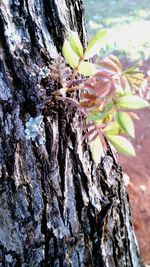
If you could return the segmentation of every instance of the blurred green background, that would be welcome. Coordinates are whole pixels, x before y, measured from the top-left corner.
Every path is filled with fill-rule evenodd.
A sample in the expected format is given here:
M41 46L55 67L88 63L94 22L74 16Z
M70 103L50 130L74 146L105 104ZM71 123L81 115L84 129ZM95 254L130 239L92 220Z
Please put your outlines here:
M94 0L84 0L85 12L88 32L89 38L96 32L101 29L108 29L108 38L105 49L107 53L114 51L121 56L126 56L133 61L142 59L143 60L147 60L150 56L150 0Z

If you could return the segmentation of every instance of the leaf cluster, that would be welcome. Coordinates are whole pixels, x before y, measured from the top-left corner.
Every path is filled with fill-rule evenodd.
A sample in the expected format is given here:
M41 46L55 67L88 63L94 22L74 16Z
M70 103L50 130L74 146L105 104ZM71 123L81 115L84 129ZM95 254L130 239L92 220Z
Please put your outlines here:
M80 98L79 102L75 101L75 103L80 111L86 116L86 126L83 127L87 130L82 139L88 138L90 144L93 160L98 163L103 152L107 147L105 140L107 139L111 146L117 150L117 151L129 156L134 156L135 152L134 148L127 137L135 138L134 120L139 119L135 112L131 111L149 107L149 103L139 95L140 89L144 81L144 76L138 69L138 65L123 71L121 63L117 57L112 54L105 58L101 58L98 54L103 44L106 35L106 31L99 31L92 39L89 43L86 49L84 49L76 32L72 32L65 41L63 47L63 54L66 61L72 70L72 77L65 84L62 82L62 87L59 91L61 96L63 91L62 97L65 101L64 93L67 94L67 92L78 90L80 94ZM83 79L78 79L78 74L82 75Z

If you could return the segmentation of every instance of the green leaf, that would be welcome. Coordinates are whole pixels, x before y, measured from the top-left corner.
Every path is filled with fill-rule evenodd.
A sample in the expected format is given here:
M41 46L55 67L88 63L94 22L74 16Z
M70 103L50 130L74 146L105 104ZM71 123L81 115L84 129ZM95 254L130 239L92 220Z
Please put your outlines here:
M135 136L134 125L132 120L128 113L119 111L119 112L116 113L116 120L118 124L123 131L127 133L132 137L134 138Z
M91 122L99 120L103 121L103 119L107 118L105 117L109 115L112 109L113 105L112 103L107 103L105 106L104 110L101 112L96 109L97 110L92 110L88 116L87 115L87 120L89 121L93 121Z
M101 163L100 162L101 157L104 153L103 146L101 141L98 135L91 143L90 141L90 148L92 155L93 161L97 164Z
M84 57L84 59L88 59L92 57L93 56L98 53L102 46L102 44L105 39L107 31L105 30L98 32L91 40L88 45L85 52Z
M115 85L115 92L117 96L124 96L124 91L122 87L123 86L117 85Z
M74 69L78 67L79 62L79 58L75 52L73 50L71 46L69 41L67 40L66 39L63 45L62 51L65 58L68 64Z
M83 47L80 40L77 32L72 32L69 37L69 41L72 48L75 53L81 58L83 58Z
M95 110L91 111L91 112L87 117L87 121L89 121L93 122L97 120L101 120L102 119L102 115L98 110Z
M132 67L127 69L127 70L124 71L124 73L129 74L135 72L137 72L135 73L139 72L138 68L142 65L139 63L136 64L136 65Z
M79 66L78 68L78 72L83 75L86 76L91 76L95 75L98 71L95 65L89 62L86 62L82 61Z
M124 137L117 135L106 135L106 136L109 141L117 151L128 156L135 156L135 152L134 148L130 142Z
M108 124L105 129L106 136L107 135L118 135L120 132L120 128L118 124L119 123L113 122L109 124Z
M126 96L120 97L116 104L118 108L119 107L127 109L141 109L146 108L150 106L148 102L140 97L136 95L131 95L133 96Z

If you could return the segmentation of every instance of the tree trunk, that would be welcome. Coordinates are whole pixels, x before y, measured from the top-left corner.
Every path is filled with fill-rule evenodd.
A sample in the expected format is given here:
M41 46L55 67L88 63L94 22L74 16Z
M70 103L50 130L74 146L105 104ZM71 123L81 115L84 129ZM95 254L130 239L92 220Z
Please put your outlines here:
M138 267L142 266L132 224L129 204L123 181L121 168L110 149L97 167L93 162L87 143L81 144L80 140L82 132L80 128L81 117L67 104L53 100L49 101L52 92L57 89L57 84L49 78L50 64L52 58L57 58L64 40L70 29L77 30L84 45L86 40L83 15L83 6L81 0L0 0L0 7L0 140L0 224L0 267L37 267L41 266L58 267Z

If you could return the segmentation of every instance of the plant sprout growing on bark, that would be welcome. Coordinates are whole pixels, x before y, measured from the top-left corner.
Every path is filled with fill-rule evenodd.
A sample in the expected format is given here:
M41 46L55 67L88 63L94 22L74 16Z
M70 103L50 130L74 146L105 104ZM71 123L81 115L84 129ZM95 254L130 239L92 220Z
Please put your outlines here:
M106 31L99 31L92 39L85 50L84 49L76 32L72 32L69 37L65 41L62 49L66 62L72 69L70 77L70 69L61 63L58 68L62 65L63 74L70 79L65 79L59 77L62 88L56 92L57 96L76 105L80 111L84 114L86 121L86 125L83 127L87 130L82 139L87 138L89 141L93 159L97 163L99 163L100 157L103 152L107 148L106 139L117 151L129 156L135 156L135 152L134 148L130 142L126 137L135 137L135 133L133 119L139 119L137 115L132 111L149 107L149 103L139 95L140 89L144 79L144 75L139 71L137 66L131 68L123 71L120 61L116 56L112 55L105 58L101 58L94 55L98 54L106 34ZM66 96L66 93L78 90L80 95L80 100L76 101ZM56 68L52 66L53 76ZM79 74L83 79L78 79Z

